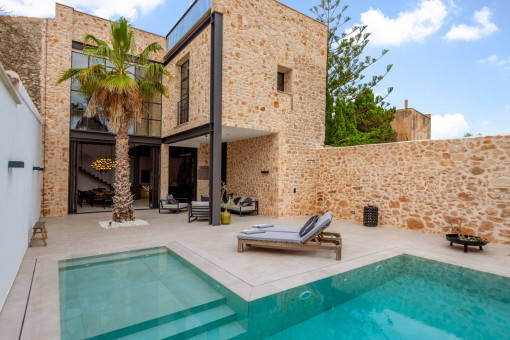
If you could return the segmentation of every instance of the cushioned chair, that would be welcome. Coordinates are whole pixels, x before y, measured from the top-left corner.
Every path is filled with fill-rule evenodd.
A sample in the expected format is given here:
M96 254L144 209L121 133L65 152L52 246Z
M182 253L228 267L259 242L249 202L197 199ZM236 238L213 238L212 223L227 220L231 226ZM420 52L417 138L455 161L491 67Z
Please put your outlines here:
M254 197L248 197L252 200L250 202L246 202L247 197L249 196L237 196L233 195L232 198L233 202L237 198L239 198L239 202L235 205L231 205L228 209L229 212L238 213L240 217L242 214L246 214L245 215L249 213L258 215L259 209L258 200Z
M187 198L175 198L171 197L176 201L171 203L168 200L169 196L164 196L166 197L161 198L159 204L159 212L160 214L162 210L166 210L175 213L179 213L180 211L187 210L189 206Z
M188 222L190 223L200 218L209 218L209 206L210 202L206 201L192 201L191 204L190 208L188 211Z
M325 232L325 229L331 224L333 214L328 212L320 217L310 230L302 235L300 235L300 229L295 227L292 231L289 226L276 232L280 227L272 231L265 231L272 228L254 229L253 234L241 232L238 236L238 252L243 253L245 246L263 247L272 248L294 250L329 251L335 252L337 261L341 259L341 255L342 241L340 233Z

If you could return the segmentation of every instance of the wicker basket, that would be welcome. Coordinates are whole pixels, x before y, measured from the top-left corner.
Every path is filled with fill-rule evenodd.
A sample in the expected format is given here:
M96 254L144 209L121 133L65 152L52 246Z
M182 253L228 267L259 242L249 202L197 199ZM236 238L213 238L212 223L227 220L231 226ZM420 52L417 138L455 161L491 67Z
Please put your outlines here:
M373 206L366 206L364 207L363 218L363 225L369 227L376 227L378 224L378 208Z

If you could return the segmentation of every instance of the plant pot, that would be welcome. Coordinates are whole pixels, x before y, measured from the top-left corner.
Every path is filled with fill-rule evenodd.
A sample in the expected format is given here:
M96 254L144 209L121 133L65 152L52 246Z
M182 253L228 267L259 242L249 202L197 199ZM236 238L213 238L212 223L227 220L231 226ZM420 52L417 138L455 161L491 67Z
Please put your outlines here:
M226 210L221 213L221 224L225 225L229 225L231 222L231 213Z
M486 246L487 242L483 241L480 237L468 235L464 235L465 238L474 238L476 239L466 240L460 239L459 235L457 234L446 234L446 239L450 242L450 246L453 246L454 242L456 244L460 244L464 246L464 252L467 253L468 251L468 246L478 246L480 250L483 250L482 246Z

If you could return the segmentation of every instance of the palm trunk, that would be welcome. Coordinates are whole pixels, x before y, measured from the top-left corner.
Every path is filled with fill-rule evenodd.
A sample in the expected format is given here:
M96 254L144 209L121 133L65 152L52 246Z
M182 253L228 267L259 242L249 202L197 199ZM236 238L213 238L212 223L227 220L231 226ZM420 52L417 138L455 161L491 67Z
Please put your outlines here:
M133 198L131 191L131 189L129 155L129 146L128 142L129 138L129 119L124 119L119 128L116 137L116 160L115 181L114 185L115 193L113 200L114 204L113 209L113 221L118 222L127 221L131 221L134 219Z

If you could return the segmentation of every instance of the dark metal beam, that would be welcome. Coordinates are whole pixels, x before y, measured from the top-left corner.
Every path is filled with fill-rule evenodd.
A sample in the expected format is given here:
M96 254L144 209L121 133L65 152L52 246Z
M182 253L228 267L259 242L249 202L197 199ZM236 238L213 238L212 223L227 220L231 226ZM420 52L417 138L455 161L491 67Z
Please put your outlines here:
M190 139L207 135L212 131L212 124L208 123L191 129L180 132L162 139L162 144L171 144L183 141Z
M222 91L223 49L223 14L215 12L212 14L211 31L211 82L210 91L211 95L210 100L210 119L213 127L210 139L210 166L209 183L210 209L209 223L216 226L221 224L221 202L222 148Z
M111 133L103 132L86 131L70 130L70 139L71 141L91 143L98 144L115 144L115 135ZM160 146L162 143L162 138L158 137L141 136L131 135L129 138L129 143L134 144L152 146Z

